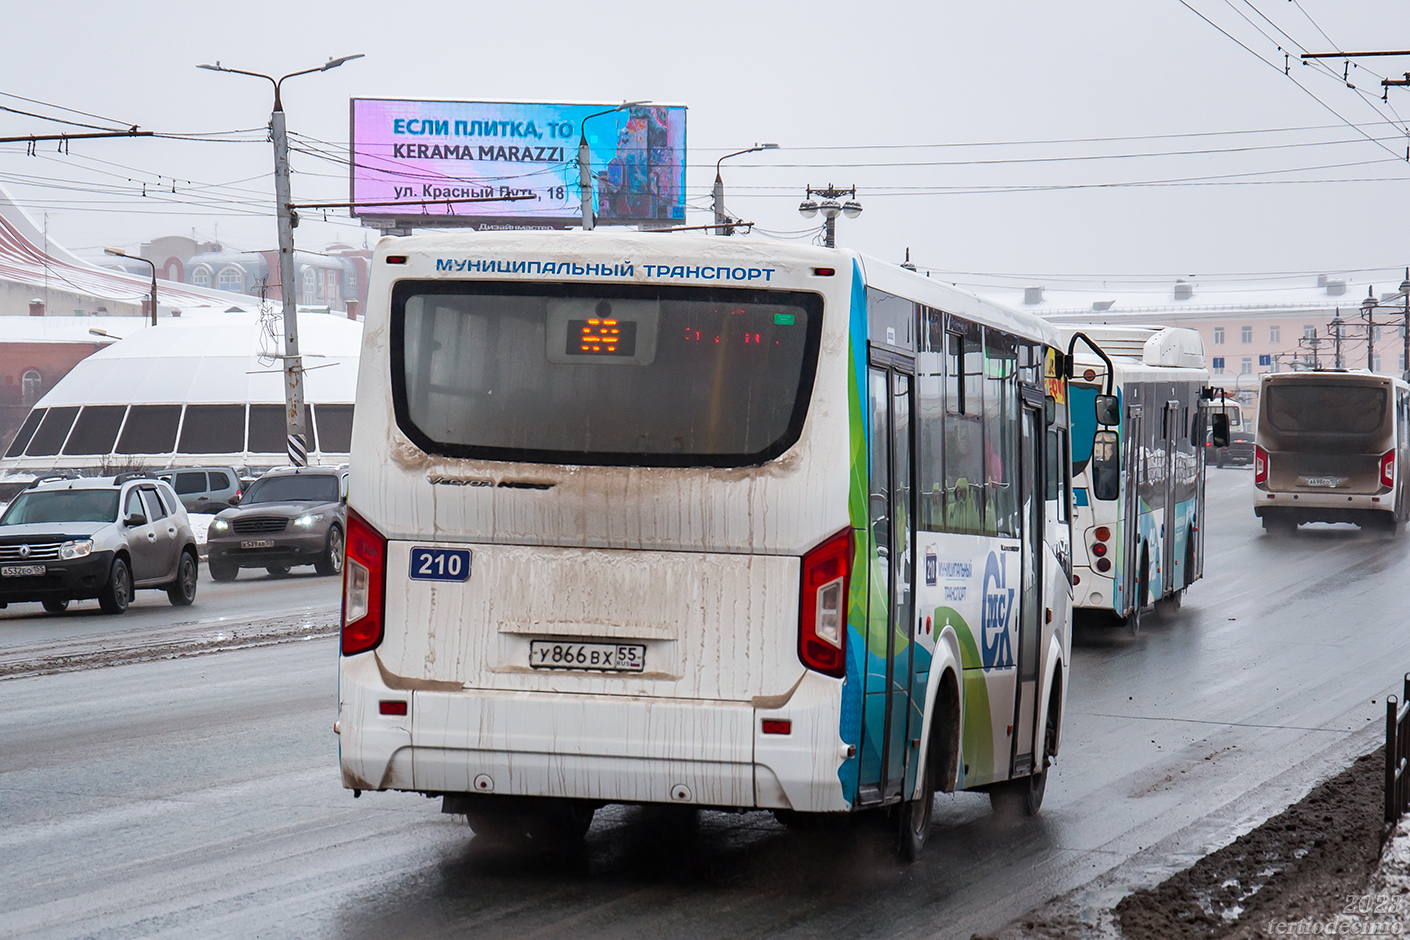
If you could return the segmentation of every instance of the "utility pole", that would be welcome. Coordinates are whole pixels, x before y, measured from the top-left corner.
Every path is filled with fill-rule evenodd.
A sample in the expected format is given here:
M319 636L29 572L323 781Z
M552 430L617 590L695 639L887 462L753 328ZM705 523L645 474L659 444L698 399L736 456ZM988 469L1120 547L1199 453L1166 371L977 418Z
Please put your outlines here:
M288 146L285 115L276 84L276 95L270 122L274 151L274 167L281 293L285 345L284 368L286 411L287 451L291 465L298 467L307 465L308 430L306 426L302 360L299 346L297 320L297 289L294 252L293 229L298 220L291 207Z
M1334 338L1334 346L1335 356L1334 361L1336 370L1341 370L1343 367L1342 350L1342 329L1345 323L1340 316L1339 308L1337 308L1334 318L1329 325Z
M1374 371L1374 331L1375 327L1374 320L1374 310L1376 306L1373 287L1368 285L1368 297L1363 301L1362 308L1367 320L1366 328L1367 342L1367 363L1366 367L1368 371Z
M1410 267L1407 267L1405 277L1400 286L1400 291L1404 300L1404 308L1402 328L1402 379L1410 375Z
M290 198L288 141L281 92L282 82L294 76L330 70L363 55L357 54L331 59L323 66L289 73L277 79L269 75L224 67L218 61L213 65L197 65L198 68L264 78L274 85L274 101L269 125L274 151L274 166L283 326L285 337L284 367L286 410L287 450L292 466L307 466L308 432L306 428L302 364L298 338L293 229L299 223Z

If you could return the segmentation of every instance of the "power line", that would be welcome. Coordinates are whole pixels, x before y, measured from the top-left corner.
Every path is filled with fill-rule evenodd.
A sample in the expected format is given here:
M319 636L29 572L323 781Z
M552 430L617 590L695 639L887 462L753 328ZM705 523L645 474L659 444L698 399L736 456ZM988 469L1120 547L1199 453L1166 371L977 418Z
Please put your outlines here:
M1290 72L1270 61L1196 9L1185 0L1175 0L1181 5L1267 66L1281 72L1291 80ZM1325 109L1368 140L1400 159L1399 154L1393 151L1324 101L1313 92L1294 78L1293 83Z

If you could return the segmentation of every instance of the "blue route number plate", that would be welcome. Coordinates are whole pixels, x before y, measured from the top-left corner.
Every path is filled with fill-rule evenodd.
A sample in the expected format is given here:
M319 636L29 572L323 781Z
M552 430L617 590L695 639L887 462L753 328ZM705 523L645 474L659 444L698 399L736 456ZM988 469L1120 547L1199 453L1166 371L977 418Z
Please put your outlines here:
M467 581L471 572L472 552L468 550L458 550L423 547L412 547L410 557L410 578L414 580L455 581Z

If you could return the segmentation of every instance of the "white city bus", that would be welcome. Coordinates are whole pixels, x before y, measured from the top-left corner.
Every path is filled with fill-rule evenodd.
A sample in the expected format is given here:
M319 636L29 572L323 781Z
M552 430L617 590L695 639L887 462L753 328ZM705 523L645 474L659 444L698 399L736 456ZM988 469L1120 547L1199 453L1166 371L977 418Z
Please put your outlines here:
M699 236L594 232L432 235L382 240L375 252L353 434L338 726L344 787L443 795L442 811L466 815L477 832L554 839L579 837L606 802L772 810L787 822L882 807L894 814L902 856L914 858L925 844L935 791L990 790L994 801L1037 812L1058 741L1069 665L1068 498L1058 439L1068 412L1057 332L1043 322L853 252Z
M1131 634L1139 632L1143 612L1156 603L1178 610L1185 589L1202 575L1204 558L1206 395L1209 380L1199 333L1185 329L1066 324L1061 328L1070 341L1079 330L1102 348L1106 361L1080 345L1073 348L1071 395L1074 513L1073 586L1076 609L1118 618ZM1107 388L1118 398L1119 414L1108 426L1099 425L1094 407L1098 394Z

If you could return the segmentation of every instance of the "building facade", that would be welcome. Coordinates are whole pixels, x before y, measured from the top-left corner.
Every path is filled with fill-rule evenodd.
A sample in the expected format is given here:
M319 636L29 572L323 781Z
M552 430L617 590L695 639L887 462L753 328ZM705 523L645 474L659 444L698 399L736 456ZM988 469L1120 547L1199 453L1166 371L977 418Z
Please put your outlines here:
M1382 291L1366 279L1347 276L1323 275L1258 283L1175 281L1165 288L1101 290L1048 289L1036 286L1005 291L978 290L996 302L1033 312L1055 322L1185 327L1200 332L1213 383L1228 389L1250 403L1264 373L1326 368L1368 369L1384 374L1403 375L1406 371L1406 326L1410 319L1410 304L1400 285L1388 282Z
M216 242L203 242L183 236L165 236L142 245L141 256L155 263L160 277L176 280L203 289L212 289L266 298L279 304L283 300L277 250L233 251ZM325 252L295 251L295 302L302 307L319 308L356 318L363 313L372 250L332 244ZM111 266L135 274L151 270L140 262L111 258Z

